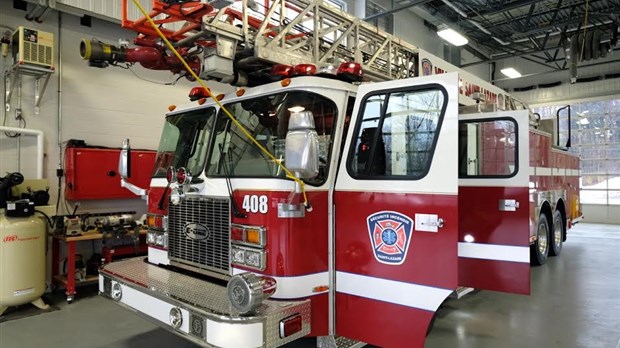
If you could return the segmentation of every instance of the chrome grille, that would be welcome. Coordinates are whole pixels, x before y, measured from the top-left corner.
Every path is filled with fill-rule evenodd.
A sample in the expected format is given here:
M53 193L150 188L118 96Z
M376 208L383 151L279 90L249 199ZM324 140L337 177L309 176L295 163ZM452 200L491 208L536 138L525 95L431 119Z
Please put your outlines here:
M178 262L228 275L229 268L230 228L230 205L228 199L199 196L187 196L177 205L169 204L168 233L168 250L170 259ZM185 229L188 224L199 224L206 227L208 231L208 237L202 240L191 238L187 235Z

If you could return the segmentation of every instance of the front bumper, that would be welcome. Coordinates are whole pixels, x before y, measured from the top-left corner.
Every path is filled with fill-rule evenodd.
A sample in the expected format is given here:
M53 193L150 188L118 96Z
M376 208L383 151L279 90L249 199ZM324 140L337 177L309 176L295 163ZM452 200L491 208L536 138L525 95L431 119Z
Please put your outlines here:
M111 263L103 266L100 271L99 282L99 290L101 294L135 311L159 325L168 329L177 334L198 344L215 347L278 347L310 333L310 300L285 302L266 300L257 314L250 316L242 316L230 306L225 286L169 270L148 263L140 257ZM283 338L283 320L293 318L297 316L301 317L301 330ZM182 319L177 329L171 325L169 317L172 308L180 310Z

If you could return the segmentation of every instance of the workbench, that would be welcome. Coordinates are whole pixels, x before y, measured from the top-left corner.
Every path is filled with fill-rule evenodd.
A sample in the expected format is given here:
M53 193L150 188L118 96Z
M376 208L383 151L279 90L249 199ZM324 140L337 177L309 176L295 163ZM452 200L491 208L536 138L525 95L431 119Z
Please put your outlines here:
M86 275L84 280L76 281L75 276L75 267L76 243L86 241L103 240L104 236L102 232L96 230L83 233L84 234L76 236L56 235L52 235L52 282L56 284L63 284L66 289L66 301L71 304L76 293L76 285L83 285L96 283L98 280L98 275ZM135 245L109 246L102 244L102 254L103 262L108 263L116 256L124 256L135 255ZM59 274L60 250L60 243L65 243L67 247L66 275ZM146 230L140 230L140 236L139 251L141 255L147 253L147 247L144 238L147 232ZM129 238L129 235L122 238Z

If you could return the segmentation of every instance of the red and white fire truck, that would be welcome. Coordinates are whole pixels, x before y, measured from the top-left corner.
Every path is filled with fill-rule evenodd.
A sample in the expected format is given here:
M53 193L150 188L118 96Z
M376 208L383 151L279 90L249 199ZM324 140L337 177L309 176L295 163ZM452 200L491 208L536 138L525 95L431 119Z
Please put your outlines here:
M148 194L148 257L111 262L100 269L99 292L197 344L218 347L276 347L306 336L317 336L319 347L336 347L337 338L388 347L422 347L430 323L442 302L462 287L528 294L530 290L530 264L545 264L548 255L559 255L571 224L579 219L578 190L579 162L557 138L557 121L540 120L499 89L321 2L275 1L260 14L243 1L238 10L230 6L200 14L200 32L163 33L179 45L182 57L196 63L190 66L204 77L251 85L207 99L202 88L193 91L194 102L174 108L166 116L151 185L144 193L123 181L134 191ZM154 63L145 52L157 46L153 33L142 27L137 49L111 47L95 42L82 42L81 55L96 65L135 61L151 67L183 73L173 55ZM338 74L328 78L320 55L360 57L360 64L331 62ZM159 8L187 17L199 3L183 2ZM205 50L199 60L184 46L199 43ZM376 83L350 83L364 71ZM121 158L121 172L127 173L128 142ZM315 25L309 31L299 27L308 20ZM144 20L124 22L127 27L148 22ZM335 27L331 32L324 24L328 18ZM296 52L308 52L305 62ZM279 51L284 43L291 52ZM264 73L266 66L276 77ZM277 15L289 17L278 22Z

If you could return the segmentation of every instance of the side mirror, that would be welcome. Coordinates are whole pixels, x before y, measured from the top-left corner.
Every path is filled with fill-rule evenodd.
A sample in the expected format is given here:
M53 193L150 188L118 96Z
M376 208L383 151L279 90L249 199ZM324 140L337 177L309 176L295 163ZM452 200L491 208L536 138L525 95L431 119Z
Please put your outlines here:
M310 111L303 111L301 112L293 112L289 119L288 131L286 136L285 147L285 159L286 167L293 172L300 178L305 179L312 178L319 174L319 154L318 135L315 129L313 113Z
M129 139L124 139L121 150L119 160L118 171L122 179L126 179L130 177L131 169L131 151L130 146Z

